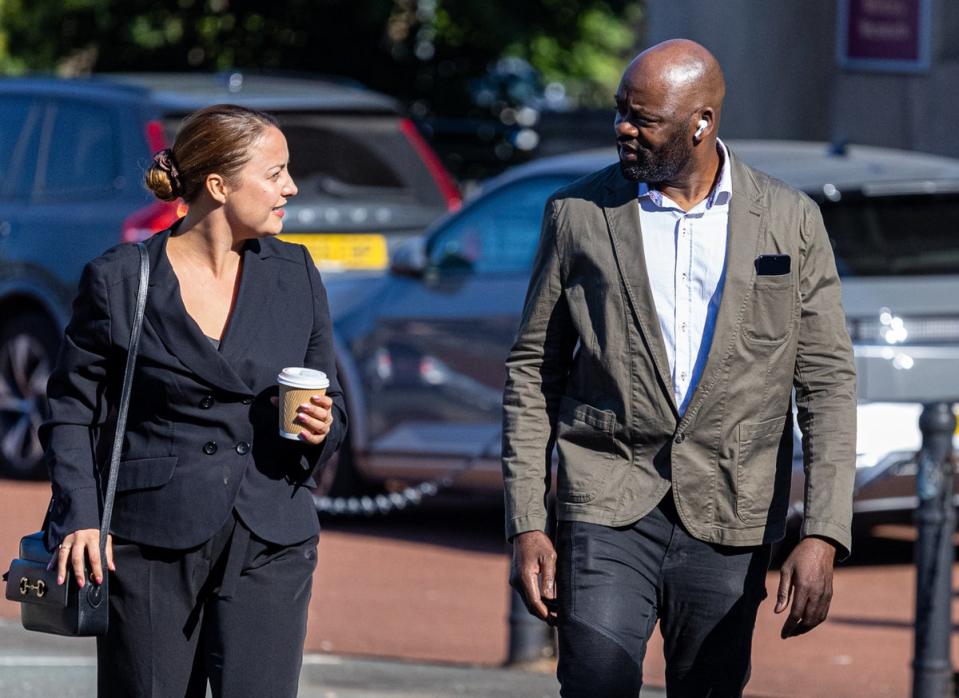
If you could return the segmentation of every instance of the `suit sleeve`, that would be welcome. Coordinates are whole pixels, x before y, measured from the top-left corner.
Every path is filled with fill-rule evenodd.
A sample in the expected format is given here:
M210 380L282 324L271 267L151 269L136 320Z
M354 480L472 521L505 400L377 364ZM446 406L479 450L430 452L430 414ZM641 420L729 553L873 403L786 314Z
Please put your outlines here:
M111 346L111 324L107 286L96 264L91 262L83 271L70 322L67 326L55 368L49 378L47 389L49 419L40 427L39 434L52 485L52 498L45 531L47 548L55 548L65 536L79 529L98 528L100 524L100 500L94 444L94 430L105 424L107 412L105 395Z
M330 384L326 394L332 399L333 422L326 439L318 446L305 445L305 458L308 466L311 470L324 463L332 456L343 443L348 427L348 419L342 390L338 380L335 356L333 348L333 331L326 291L319 272L305 246L303 250L313 296L313 327L304 363L305 367L323 371L329 379Z
M827 538L839 546L838 558L846 558L851 550L852 497L855 476L857 399L854 355L841 302L839 277L829 240L818 206L806 198L804 202L803 248L799 280L801 309L797 356L794 377L799 424L803 437L805 479L803 537L816 536Z
M561 258L557 239L559 204L552 199L546 206L539 244L517 336L506 363L507 380L504 395L502 461L505 494L507 538L532 530L546 531L547 526L546 500L550 487L554 431L558 409L564 391L577 337L572 324L562 284Z

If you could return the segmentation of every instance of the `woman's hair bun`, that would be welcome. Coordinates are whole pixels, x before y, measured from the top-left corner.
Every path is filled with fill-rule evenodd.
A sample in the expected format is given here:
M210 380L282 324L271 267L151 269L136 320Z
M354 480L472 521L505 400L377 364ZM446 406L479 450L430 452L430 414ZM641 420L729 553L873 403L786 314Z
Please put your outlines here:
M180 178L172 152L168 147L154 154L153 161L145 174L145 183L158 199L165 201L173 201L182 195L182 186Z

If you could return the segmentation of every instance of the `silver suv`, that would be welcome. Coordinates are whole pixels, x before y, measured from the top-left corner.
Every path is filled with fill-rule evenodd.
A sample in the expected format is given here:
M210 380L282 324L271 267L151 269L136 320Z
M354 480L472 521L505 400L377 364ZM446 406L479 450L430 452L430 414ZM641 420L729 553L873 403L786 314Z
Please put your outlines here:
M339 461L339 472L324 472L329 491L341 493L365 484L399 491L419 479L455 472L455 486L471 491L500 491L499 438L504 362L517 326L546 198L559 187L616 161L611 148L539 160L516 168L491 181L458 212L436 223L423 237L395 256L393 272L371 287L345 277L328 283L340 350L341 374L351 412L351 442ZM809 194L820 204L835 250L859 372L860 408L856 511L858 517L905 515L915 506L914 456L919 444L919 402L959 397L959 161L910 152L855 146L839 149L820 143L743 141L728 144L741 159ZM801 454L797 451L793 491L796 515L800 512L802 492Z

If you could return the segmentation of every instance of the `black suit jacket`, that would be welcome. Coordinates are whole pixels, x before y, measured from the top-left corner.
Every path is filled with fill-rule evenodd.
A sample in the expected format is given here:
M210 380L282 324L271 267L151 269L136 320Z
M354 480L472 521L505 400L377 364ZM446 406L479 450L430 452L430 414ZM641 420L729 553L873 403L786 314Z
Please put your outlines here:
M346 433L347 417L334 360L331 323L324 286L306 248L269 238L248 241L244 247L241 283L233 312L218 351L184 309L177 279L164 250L173 227L146 241L151 261L151 281L119 474L112 528L114 535L144 544L182 550L205 542L225 523L234 508L257 536L274 543L291 544L313 536L320 530L310 491L313 470L335 451ZM48 384L50 419L39 429L54 489L46 529L50 548L75 529L98 527L101 503L99 463L106 464L113 435L111 415L120 391L138 285L139 256L133 245L119 245L86 265L59 358ZM320 447L279 437L278 414L270 399L277 394L276 375L286 366L304 366L324 371L329 377L334 416L332 431Z

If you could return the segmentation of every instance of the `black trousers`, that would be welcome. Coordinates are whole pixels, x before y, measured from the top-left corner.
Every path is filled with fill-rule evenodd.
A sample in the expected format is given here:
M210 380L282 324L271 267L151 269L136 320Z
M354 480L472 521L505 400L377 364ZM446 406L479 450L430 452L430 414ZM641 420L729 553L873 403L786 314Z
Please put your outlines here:
M659 506L631 527L619 528L576 522L560 522L557 533L559 625L559 652L558 677L563 698L636 698L642 685L642 665L648 640L658 620L664 640L667 692L671 698L740 696L749 677L752 634L759 605L765 597L765 579L770 553L769 545L745 548L713 545L693 539L681 524L669 493Z
M307 625L307 614L316 559L317 536L294 546L281 546L260 540L234 515L212 539L200 547L184 551L155 548L115 539L113 546L116 571L110 575L110 621L108 634L98 639L98 696L113 698L204 698L208 680L214 696L287 698L296 695Z

